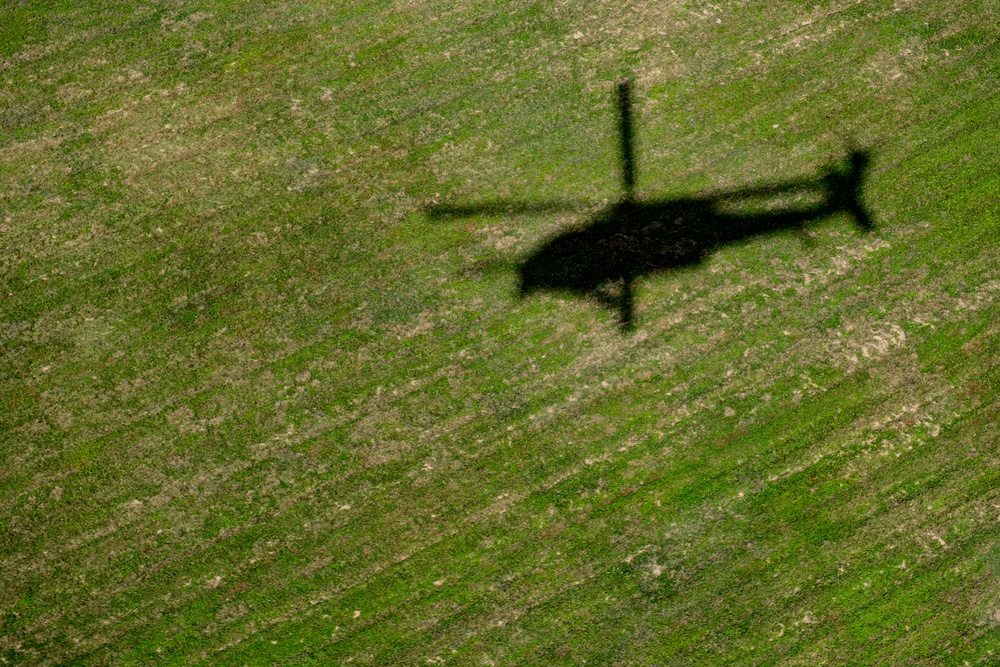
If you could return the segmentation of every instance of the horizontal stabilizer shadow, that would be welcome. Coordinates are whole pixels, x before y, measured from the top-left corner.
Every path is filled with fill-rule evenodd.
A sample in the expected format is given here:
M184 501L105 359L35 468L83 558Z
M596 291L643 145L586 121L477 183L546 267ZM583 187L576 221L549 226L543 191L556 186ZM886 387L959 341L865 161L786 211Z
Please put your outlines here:
M655 273L698 264L711 252L725 245L786 230L801 229L808 223L842 212L852 215L864 231L873 225L860 200L864 173L869 162L868 153L857 151L849 155L846 167L828 169L820 177L763 187L741 189L709 196L640 202L627 199L612 206L584 227L563 232L543 245L519 265L521 297L540 290L561 291L593 298L618 312L622 329L631 329L634 315L633 290L635 280ZM758 213L740 214L727 212L728 205L735 201L792 193L810 193L819 194L819 201L811 205Z

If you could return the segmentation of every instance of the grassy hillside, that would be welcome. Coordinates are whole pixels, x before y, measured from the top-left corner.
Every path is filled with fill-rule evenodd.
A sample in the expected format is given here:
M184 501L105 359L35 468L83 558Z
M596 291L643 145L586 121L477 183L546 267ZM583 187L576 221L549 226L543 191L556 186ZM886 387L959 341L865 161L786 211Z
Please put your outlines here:
M0 7L0 657L5 664L740 665L988 665L1000 651L1000 16L996 3L965 0L531 2L179 0L13 0ZM870 148L874 161L863 194L876 228L864 235L845 214L814 222L807 233L752 239L719 250L696 267L644 279L637 285L635 331L624 335L600 304L552 292L518 299L516 264L562 228L585 223L619 195L614 82L633 76L639 198L682 197L815 175L854 145ZM562 212L431 219L427 207L499 200L572 202Z

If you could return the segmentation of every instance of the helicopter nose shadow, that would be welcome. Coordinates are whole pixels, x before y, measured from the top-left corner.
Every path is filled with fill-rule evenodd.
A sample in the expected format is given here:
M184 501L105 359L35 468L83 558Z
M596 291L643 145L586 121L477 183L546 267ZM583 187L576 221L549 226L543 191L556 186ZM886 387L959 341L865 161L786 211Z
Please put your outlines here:
M726 245L789 230L803 230L808 223L841 212L851 214L862 231L870 229L873 223L860 201L864 171L869 163L868 152L856 151L848 156L847 169L829 168L818 177L769 186L732 191L711 196L640 202L628 198L610 207L585 226L565 231L543 244L519 264L519 293L522 298L538 291L556 291L589 298L617 312L620 328L626 332L634 327L634 283L638 279L658 273L696 265L712 252ZM813 195L811 204L753 213L741 213L732 209L742 201L809 192Z

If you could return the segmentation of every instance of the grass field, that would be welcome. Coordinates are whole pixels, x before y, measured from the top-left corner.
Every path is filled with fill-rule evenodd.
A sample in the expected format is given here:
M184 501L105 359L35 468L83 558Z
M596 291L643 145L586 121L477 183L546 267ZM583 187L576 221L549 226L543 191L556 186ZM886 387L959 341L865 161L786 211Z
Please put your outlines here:
M1000 655L1000 5L970 0L532 1L6 0L0 10L0 661L12 665L424 665L986 665ZM517 263L560 230L584 223L620 195L614 89L626 74L633 79L639 198L681 197L812 176L857 144L873 153L863 198L876 227L863 234L846 214L814 222L808 232L751 239L721 249L696 266L643 279L636 286L635 330L623 334L607 307L562 293L517 297ZM500 200L573 202L565 211L433 219L428 207Z

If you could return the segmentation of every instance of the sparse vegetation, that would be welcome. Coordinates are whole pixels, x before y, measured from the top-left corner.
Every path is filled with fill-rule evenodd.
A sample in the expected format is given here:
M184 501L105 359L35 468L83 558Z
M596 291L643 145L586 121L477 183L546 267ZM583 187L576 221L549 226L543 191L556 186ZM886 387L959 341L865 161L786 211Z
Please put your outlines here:
M147 3L13 0L0 6L0 652L4 664L544 664L697 665L990 664L1000 652L1000 205L1000 38L996 5L971 1L825 0L814 2L366 2L159 0ZM814 174L853 142L874 152L864 196L876 229L862 235L846 214L811 225L809 239L791 233L727 246L696 267L638 282L634 332L622 336L612 313L584 300L545 295L517 299L515 263L562 229L584 223L618 195L613 86L625 71L634 75L638 197L678 197ZM430 220L426 207L497 199L589 201L575 211Z

